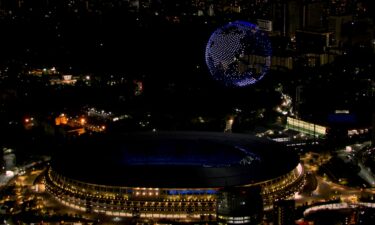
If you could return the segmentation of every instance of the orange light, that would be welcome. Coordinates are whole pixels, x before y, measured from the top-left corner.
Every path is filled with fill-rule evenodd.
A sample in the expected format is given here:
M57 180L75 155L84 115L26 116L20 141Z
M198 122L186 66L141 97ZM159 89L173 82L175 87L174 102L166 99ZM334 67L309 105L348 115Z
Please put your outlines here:
M31 119L27 118L25 120L26 123L30 122L30 120Z

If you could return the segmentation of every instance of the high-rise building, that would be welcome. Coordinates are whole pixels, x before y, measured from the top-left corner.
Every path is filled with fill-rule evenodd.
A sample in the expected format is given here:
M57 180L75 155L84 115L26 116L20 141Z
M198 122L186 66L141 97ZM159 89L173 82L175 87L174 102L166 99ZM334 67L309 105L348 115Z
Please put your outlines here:
M347 42L347 37L345 38L343 34L343 28L344 24L346 24L352 21L353 20L353 16L351 15L343 15L341 16L332 16L328 17L328 31L333 33L334 40L333 45L337 46L341 46L346 40Z
M327 17L328 13L326 9L326 1L291 0L276 0L272 2L272 14L271 18L273 25L273 31L279 33L284 36L293 36L297 30L312 29L324 29L327 25Z
M326 19L327 13L325 9L325 2L321 1L305 1L305 2L302 7L302 28L321 28L325 26L326 24Z
M301 53L322 53L326 51L327 47L330 47L332 44L332 38L333 34L330 32L324 32L304 30L299 30L296 32L296 36L297 50Z
M352 14L355 7L355 0L331 0L326 2L328 2L328 3L327 7L330 15L339 16Z
M275 0L272 6L272 15L273 31L279 33L283 36L293 36L297 29L301 29L304 21L303 16L303 8L304 6L301 1L295 0L285 1L287 0Z

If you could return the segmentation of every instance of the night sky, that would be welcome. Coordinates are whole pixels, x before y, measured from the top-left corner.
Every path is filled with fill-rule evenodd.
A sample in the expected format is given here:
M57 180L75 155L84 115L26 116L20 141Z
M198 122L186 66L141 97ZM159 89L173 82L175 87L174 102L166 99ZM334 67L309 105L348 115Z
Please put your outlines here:
M308 48L301 48L290 38L279 35L275 21L275 32L271 34L271 39L274 55L278 57L292 56L294 65L293 71L282 68L273 68L260 83L243 88L228 88L213 80L205 63L205 48L211 34L218 28L231 21L242 20L255 23L257 18L272 18L278 11L270 6L273 1L239 1L243 9L242 13L234 13L225 7L226 1L221 1L215 6L215 16L207 16L208 5L203 7L204 16L196 16L200 6L192 6L191 1L154 1L149 5L141 5L138 11L132 4L136 1L94 1L87 5L82 1L36 1L26 0L19 5L12 1L3 0L0 5L0 67L9 80L2 83L2 95L4 100L2 111L5 115L4 124L10 118L22 117L25 113L49 113L91 105L123 111L155 112L164 118L177 117L189 124L188 118L201 115L209 115L217 119L233 112L235 108L243 109L246 117L251 117L258 111L266 110L266 120L259 123L272 122L275 117L273 109L280 101L280 92L275 88L282 86L284 92L296 100L296 87L303 86L304 93L298 107L302 116L323 124L328 123L328 115L339 109L348 109L355 113L360 124L369 124L370 118L371 96L374 68L373 47L369 41L373 36L373 27L365 18L373 18L373 1L359 1L355 4L345 4L343 8L339 6L343 1L330 2L322 13L324 17L331 13L353 13L354 25L347 23L343 26L343 33L349 40L338 49L346 53L336 58L332 64L311 68L307 66L308 61L302 53ZM83 75L88 74L96 76L101 80L123 78L127 80L123 86L109 87L66 87L50 88L37 81L25 81L19 86L20 75L33 69L50 68L54 66L63 74ZM139 97L130 96L133 79L143 80L144 94ZM306 1L306 4L319 4L325 1ZM322 27L327 20L321 18Z

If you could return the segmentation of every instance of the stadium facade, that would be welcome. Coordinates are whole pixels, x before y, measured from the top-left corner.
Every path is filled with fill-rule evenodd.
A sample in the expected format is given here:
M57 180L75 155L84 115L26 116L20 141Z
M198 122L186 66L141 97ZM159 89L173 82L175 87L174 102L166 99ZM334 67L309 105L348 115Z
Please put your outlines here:
M275 200L288 198L298 191L304 183L303 169L296 153L292 152L275 142L243 134L191 132L153 132L151 133L132 133L82 137L67 144L58 149L44 178L47 191L63 204L82 211L104 214L114 216L183 220L216 219L218 207L218 196L229 188L258 188L264 206L271 205ZM245 215L237 216L226 215L225 220L240 224L248 223L252 219Z

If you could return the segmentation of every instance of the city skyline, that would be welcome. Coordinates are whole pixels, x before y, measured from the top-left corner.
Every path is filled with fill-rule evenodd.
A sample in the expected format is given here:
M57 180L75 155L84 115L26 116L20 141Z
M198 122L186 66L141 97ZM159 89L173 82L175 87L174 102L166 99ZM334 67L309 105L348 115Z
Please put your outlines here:
M375 71L374 2L370 0L181 0L177 1L157 0L40 0L0 0L0 132L1 164L0 177L0 220L7 224L48 222L53 224L61 221L97 224L170 224L289 224L294 222L298 224L372 224L374 220L375 154ZM272 159L272 165L261 167L263 172L276 175L257 180L261 173L257 168L274 155L282 154L284 147L289 153ZM214 170L224 172L218 185L208 185ZM234 184L230 174L240 171L236 179L247 181ZM76 171L89 173L75 180ZM199 177L199 187L192 187L195 177ZM101 184L100 179L113 182Z

